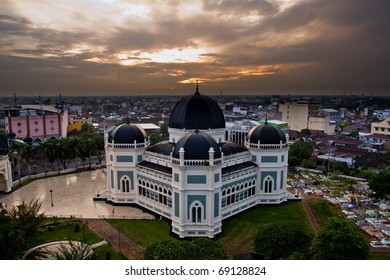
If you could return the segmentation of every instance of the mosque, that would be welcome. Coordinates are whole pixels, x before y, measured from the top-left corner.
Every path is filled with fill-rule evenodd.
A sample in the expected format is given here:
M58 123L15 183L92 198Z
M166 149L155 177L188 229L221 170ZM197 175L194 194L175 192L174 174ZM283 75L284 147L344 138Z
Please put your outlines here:
M105 146L107 169L107 184L106 201L115 204L138 205L170 220L173 233L181 237L213 237L221 232L223 220L252 207L262 204L279 204L288 200L287 184L288 146L286 137L282 131L266 122L249 130L244 146L228 141L223 112L217 103L209 97L199 93L197 85L195 94L182 98L174 107L169 118L169 139L152 145L143 128L133 124L122 124L105 135Z

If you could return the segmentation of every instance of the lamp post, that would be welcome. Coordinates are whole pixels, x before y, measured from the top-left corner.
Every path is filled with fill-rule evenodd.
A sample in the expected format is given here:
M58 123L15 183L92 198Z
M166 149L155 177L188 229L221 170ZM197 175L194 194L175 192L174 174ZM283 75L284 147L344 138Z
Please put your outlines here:
M51 199L51 205L53 208L53 197L52 192L53 194L53 189L51 188L48 190L50 191Z

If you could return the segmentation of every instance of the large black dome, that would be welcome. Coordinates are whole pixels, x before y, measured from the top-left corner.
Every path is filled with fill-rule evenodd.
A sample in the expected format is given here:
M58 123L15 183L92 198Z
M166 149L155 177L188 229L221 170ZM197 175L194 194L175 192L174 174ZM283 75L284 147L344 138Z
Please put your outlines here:
M257 144L260 140L260 144L280 144L280 140L282 143L286 143L286 138L282 131L278 128L269 124L266 122L265 124L254 127L248 132L248 142Z
M173 151L173 157L180 158L180 154L179 152L182 147L185 151L184 158L193 160L191 159L197 160L202 159L204 160L209 159L209 151L211 147L214 149L214 158L221 158L221 153L219 147L216 141L212 137L205 133L197 131L189 133L184 136L177 142Z
M143 128L136 126L138 125L130 124L122 124L114 129L111 133L109 138L109 142L113 142L117 144L134 144L134 140L137 143L142 143L147 139L147 135Z
M178 102L173 109L170 116L169 123L169 128L188 129L212 129L225 128L225 121L223 113L220 107L214 100L207 96L201 95L198 91L198 86L196 92L196 93L190 96L185 97Z

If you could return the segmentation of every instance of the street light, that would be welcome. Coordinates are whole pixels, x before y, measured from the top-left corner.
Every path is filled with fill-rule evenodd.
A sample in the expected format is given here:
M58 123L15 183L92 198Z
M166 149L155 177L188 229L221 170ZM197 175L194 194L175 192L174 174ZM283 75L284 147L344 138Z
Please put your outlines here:
M51 188L48 190L50 191L51 199L51 205L53 208L53 197L52 192L53 194L53 189Z

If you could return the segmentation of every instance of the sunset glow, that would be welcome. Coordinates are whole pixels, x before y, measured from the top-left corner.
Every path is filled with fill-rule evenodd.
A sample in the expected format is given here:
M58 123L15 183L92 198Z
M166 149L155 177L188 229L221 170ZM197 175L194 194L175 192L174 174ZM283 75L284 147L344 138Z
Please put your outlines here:
M212 93L232 89L237 93L242 86L250 93L274 93L276 87L280 93L318 92L325 86L327 91L338 93L347 91L370 92L385 94L390 88L390 81L387 76L390 65L388 50L390 20L387 13L390 3L386 0L367 1L363 0L330 1L326 0L258 0L246 1L224 0L181 1L147 0L63 0L53 1L5 0L0 2L0 92L5 95L14 92L25 94L39 91L77 93L82 89L91 92L95 90L108 91L113 87L127 92L174 88L182 92L189 84L199 80L203 82L203 87Z

